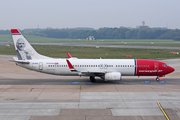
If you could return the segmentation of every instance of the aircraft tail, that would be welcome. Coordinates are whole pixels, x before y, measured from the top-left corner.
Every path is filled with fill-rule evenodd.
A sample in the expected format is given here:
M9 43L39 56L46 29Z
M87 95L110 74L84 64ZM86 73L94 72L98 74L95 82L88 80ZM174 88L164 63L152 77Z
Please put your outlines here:
M37 53L34 49L24 37L17 29L11 29L11 32L15 48L17 54L18 60L25 60L40 59L51 59L48 57L44 56Z

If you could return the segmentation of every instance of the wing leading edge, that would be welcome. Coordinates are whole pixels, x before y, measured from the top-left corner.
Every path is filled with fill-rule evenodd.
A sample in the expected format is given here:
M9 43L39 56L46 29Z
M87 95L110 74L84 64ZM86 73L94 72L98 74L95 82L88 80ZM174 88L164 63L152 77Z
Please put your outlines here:
M87 71L89 70L85 71L82 71L74 68L74 67L68 59L66 59L68 66L72 73L73 72L79 72L79 75L89 75L93 74L94 75L101 76L105 74L107 72L101 71Z

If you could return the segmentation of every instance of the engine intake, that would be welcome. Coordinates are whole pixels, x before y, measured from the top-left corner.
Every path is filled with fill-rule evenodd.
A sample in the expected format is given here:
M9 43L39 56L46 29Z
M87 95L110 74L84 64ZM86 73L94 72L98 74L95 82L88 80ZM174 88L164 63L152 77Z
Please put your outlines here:
M105 75L105 79L103 80L108 81L121 80L121 73L119 72L109 72L111 73L106 73Z

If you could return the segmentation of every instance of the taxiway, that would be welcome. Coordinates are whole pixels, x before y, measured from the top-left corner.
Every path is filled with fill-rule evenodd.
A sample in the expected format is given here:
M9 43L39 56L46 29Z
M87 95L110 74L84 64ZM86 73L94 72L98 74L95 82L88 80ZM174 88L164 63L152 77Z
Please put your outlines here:
M102 44L96 45L85 44L69 43L29 43L32 45L51 45L51 46L55 45L58 46L56 45L61 46L70 46L85 47L98 47L96 46L100 47L115 48L136 48L151 49L168 49L175 50L173 49L179 50L180 48L180 47L170 47L164 46L166 47L162 46L143 46L127 45L100 45ZM13 42L0 42L0 45L7 45L9 44L13 45Z
M171 66L175 68L175 72L171 73L161 80L165 82L160 82L154 81L155 77L123 77L122 81L116 82L104 82L100 80L96 83L90 83L89 78L83 77L75 77L59 76L49 75L27 70L16 65L8 60L12 60L12 56L1 55L0 58L0 120L66 120L64 119L73 120L112 120L150 120L154 119L159 120L166 120L164 114L161 110L157 103L160 103L163 109L170 119L175 120L180 120L180 74L179 76L180 68L179 59L162 60Z

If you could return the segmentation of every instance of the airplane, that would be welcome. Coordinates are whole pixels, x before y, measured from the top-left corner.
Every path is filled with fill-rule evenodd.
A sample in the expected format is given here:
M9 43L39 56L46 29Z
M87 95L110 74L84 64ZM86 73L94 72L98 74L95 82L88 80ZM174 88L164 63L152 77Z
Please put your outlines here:
M17 57L13 57L14 61L18 66L26 68L30 70L36 71L38 72L56 75L73 76L85 76L90 77L90 81L92 82L96 82L96 81L95 77L99 77L103 79L105 81L119 81L121 80L121 76L156 76L156 81L160 80L159 77L163 77L167 74L171 73L175 70L173 67L169 66L165 63L160 61L155 60L141 59L101 59L103 58L97 59L80 59L72 57L67 51L68 58L59 58L57 59L45 56L38 53L36 51L25 38L17 29L11 29L11 32L16 52L17 52Z

